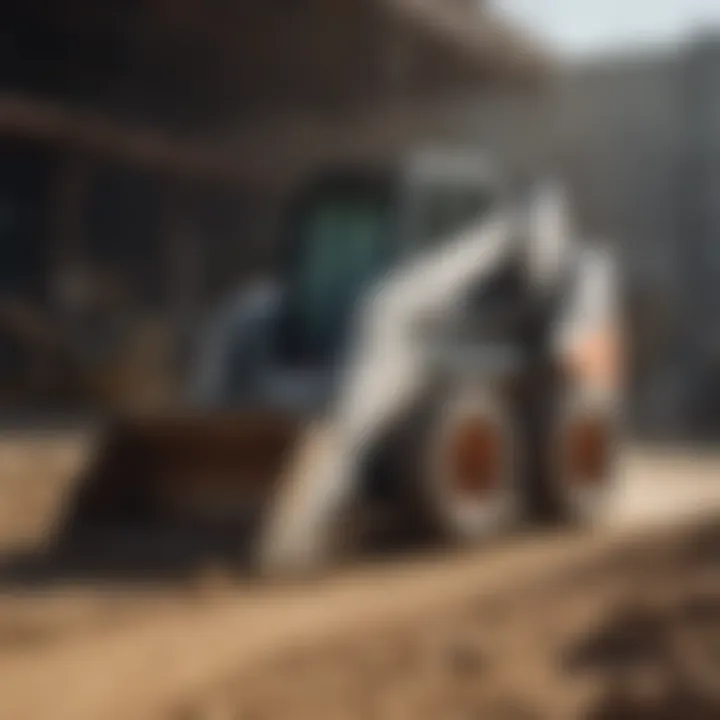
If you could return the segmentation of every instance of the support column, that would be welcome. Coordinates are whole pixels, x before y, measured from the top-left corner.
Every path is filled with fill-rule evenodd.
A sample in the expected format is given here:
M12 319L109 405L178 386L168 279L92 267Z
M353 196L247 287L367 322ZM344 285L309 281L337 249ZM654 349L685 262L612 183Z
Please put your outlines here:
M195 191L191 182L178 180L169 182L166 192L162 237L158 239L163 249L163 277L157 280L164 283L164 315L172 337L173 349L173 359L183 376L192 358L192 349L200 311L203 286L203 262L202 241L193 212Z
M58 316L61 322L69 320L83 300L83 294L87 289L87 217L93 170L92 160L84 154L72 154L65 159L56 180L51 207L49 231L52 249L48 265L48 295L53 314Z

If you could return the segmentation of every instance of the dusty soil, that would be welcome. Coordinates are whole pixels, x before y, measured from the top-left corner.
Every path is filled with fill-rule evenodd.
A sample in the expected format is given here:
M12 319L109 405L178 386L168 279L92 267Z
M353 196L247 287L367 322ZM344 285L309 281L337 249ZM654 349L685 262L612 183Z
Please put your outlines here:
M3 430L0 434L0 553L5 554L37 546L50 540L68 498L72 492L74 481L88 459L93 438L90 432L25 431L9 432Z
M593 534L524 538L464 556L407 559L376 566L354 568L336 577L297 587L253 587L215 563L194 559L181 576L78 573L58 564L0 586L0 718L71 720L211 720L293 718L477 718L700 719L720 717L720 518L720 461L669 454L631 461L608 526ZM12 553L48 543L87 449L84 440L47 437L0 442L0 549Z
M404 621L320 643L289 648L254 667L233 674L180 704L165 716L169 719L252 718L412 718L557 719L561 718L709 720L720 717L720 523L621 549L598 561L563 572L554 577L490 597L472 593L460 601Z

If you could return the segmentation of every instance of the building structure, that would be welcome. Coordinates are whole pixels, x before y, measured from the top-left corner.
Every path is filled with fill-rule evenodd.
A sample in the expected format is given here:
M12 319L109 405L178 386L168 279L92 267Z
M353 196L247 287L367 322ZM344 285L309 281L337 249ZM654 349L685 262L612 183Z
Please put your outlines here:
M480 4L455 0L234 0L110 0L106 2L29 0L0 9L0 406L78 402L114 408L147 397L148 407L180 397L171 367L182 367L177 353L207 311L229 288L273 266L276 217L285 197L304 176L329 163L378 157L429 136L472 93L537 81L540 51Z

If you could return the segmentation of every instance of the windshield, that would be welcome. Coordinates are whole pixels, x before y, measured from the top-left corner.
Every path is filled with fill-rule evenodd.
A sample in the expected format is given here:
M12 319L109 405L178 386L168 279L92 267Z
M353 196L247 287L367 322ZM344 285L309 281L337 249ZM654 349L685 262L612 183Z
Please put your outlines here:
M420 248L431 247L456 238L457 234L469 228L483 216L493 204L494 197L488 188L478 185L467 185L448 183L428 183L416 188L413 194L413 233L417 244Z
M391 210L388 198L379 192L354 189L322 193L310 202L291 231L296 245L288 287L286 321L282 338L286 359L296 361L316 361L332 358L343 346L352 315L359 298L387 267L391 257Z

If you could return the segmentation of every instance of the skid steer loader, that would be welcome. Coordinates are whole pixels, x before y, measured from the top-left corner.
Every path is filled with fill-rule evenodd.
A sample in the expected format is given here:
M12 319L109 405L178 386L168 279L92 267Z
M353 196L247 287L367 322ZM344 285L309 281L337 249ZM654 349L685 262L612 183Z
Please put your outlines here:
M554 182L530 183L520 191L507 186L483 157L468 152L426 151L385 169L339 169L304 188L287 211L284 224L285 265L279 282L244 289L208 322L200 350L193 411L183 416L130 418L115 423L81 487L69 524L72 533L107 524L176 521L232 526L250 522L254 560L267 572L310 570L327 565L361 539L368 508L391 509L390 517L456 544L475 544L538 513L584 521L594 519L612 485L614 444L618 417L618 336L612 263L602 248L573 236L562 188Z

